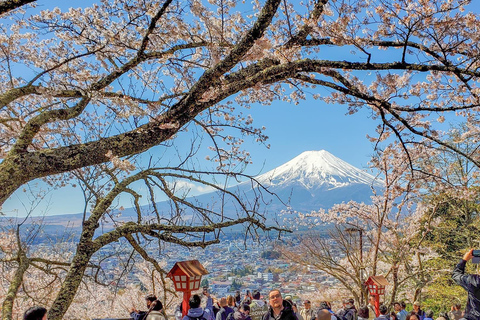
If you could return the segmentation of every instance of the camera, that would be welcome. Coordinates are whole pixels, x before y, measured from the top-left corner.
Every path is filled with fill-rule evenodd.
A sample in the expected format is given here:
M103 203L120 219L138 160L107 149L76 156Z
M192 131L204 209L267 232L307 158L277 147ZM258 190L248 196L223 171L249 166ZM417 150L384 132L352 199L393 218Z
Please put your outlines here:
M480 257L480 250L473 250L473 254L472 252L473 257Z

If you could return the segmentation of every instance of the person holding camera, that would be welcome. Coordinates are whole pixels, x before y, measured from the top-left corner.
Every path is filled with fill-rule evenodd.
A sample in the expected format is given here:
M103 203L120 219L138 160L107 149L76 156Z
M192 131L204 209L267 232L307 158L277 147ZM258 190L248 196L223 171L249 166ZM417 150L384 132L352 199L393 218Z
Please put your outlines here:
M466 263L474 257L480 257L480 250L470 249L463 257L461 261L457 264L454 270L453 269L452 277L455 282L461 286L468 292L467 303L463 319L471 320L475 320L480 319L480 275L474 274L466 274L465 269Z

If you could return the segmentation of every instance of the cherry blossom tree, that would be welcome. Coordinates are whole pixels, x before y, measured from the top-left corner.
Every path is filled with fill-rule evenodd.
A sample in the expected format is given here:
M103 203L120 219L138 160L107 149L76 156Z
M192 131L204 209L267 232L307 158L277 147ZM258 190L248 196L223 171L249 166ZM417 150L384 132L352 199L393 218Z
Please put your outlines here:
M430 204L421 202L421 185L433 178L421 172L413 172L408 169L410 165L400 147L395 148L388 147L372 159L372 165L378 169L379 177L383 182L383 188L375 188L371 204L359 203L353 201L336 205L327 211L323 210L300 215L294 224L307 223L312 219L319 219L325 226L326 232L312 232L301 238L300 244L293 249L287 245L282 251L285 256L302 265L311 267L322 271L339 281L339 289L346 289L349 293L359 303L365 302L368 292L364 284L369 275L384 275L390 283L387 291L388 303L392 304L399 294L413 301L419 298L423 287L434 279L430 275L431 269L424 266L424 261L434 258L436 254L425 246L425 230L433 227L435 223L433 219L437 208ZM424 158L426 154L434 155L427 150L418 150L415 155L411 152L410 157L416 163ZM346 298L339 295L338 299Z
M170 149L177 139L193 132L207 137L212 144L211 160L218 164L218 173L234 174L232 168L251 162L249 153L240 146L248 134L263 144L267 137L241 109L257 103L269 104L281 100L298 103L310 95L323 102L347 106L347 114L366 108L378 123L376 136L370 139L379 144L397 143L410 172L436 173L414 161L420 149L426 158L431 149L443 147L479 165L477 148L468 153L444 138L445 119L464 117L469 136L478 135L478 55L479 18L467 0L392 0L337 0L288 1L270 0L249 4L233 1L100 1L84 8L73 8L63 11L59 8L35 8L36 1L3 1L0 43L0 205L22 185L38 178L56 181L61 185L70 181L75 170L89 170L92 166L110 163L133 174L120 178L113 176L112 188L97 197L90 216L86 217L81 239L64 286L50 311L49 319L61 318L73 299L67 288L77 288L86 263L102 246L123 237L135 248L134 234L146 234L151 237L181 243L188 241L175 234L213 233L230 224L244 222L260 226L247 208L238 203L242 216L232 222L217 212L211 222L209 209L188 204L171 192L169 196L174 204L174 218L179 219L177 203L186 205L200 216L202 224L181 225L180 229L171 230L171 225L157 222L144 224L142 211L137 221L120 224L114 231L93 237L99 221L107 216L115 198L124 191L138 197L130 185L135 181L149 181L168 194L170 190L164 176L194 179L200 171L178 165L135 167L129 158L155 148ZM380 196L375 202L377 234L369 235L373 240L372 270L376 270L381 250L379 226L388 227L396 222L386 219L394 205ZM362 211L355 206L347 211L361 215ZM202 240L194 243L202 246L209 243Z
M476 132L478 99L477 76L477 15L469 9L470 1L455 0L433 1L333 1L321 0L302 3L273 0L255 4L245 13L243 4L235 2L189 2L101 1L87 8L72 8L64 12L58 8L46 9L38 13L22 1L6 1L21 8L3 13L2 58L1 128L0 199L1 204L23 184L34 179L68 172L80 168L143 152L168 141L191 126L198 126L213 138L226 139L230 149L219 147L214 159L220 162L232 157L240 161L250 161L247 153L238 153L241 138L220 132L227 125L238 128L244 133L254 134L260 141L266 138L252 125L251 119L238 111L237 105L250 106L253 102L270 103L276 99L298 102L309 94L328 103L347 105L349 114L366 107L379 122L377 142L393 137L403 144L406 154L418 143L444 146L468 158L478 166L476 154L466 154L444 140L441 133L442 123L450 114L465 117L472 135ZM347 59L336 59L343 54Z
M49 307L49 319L62 319L73 302L86 278L101 279L102 251L110 251L115 243L121 243L123 248L115 259L124 260L125 271L118 274L126 275L130 270L133 262L131 257L136 256L151 264L157 274L163 279L162 289L169 288L165 284L166 271L158 261L158 257L151 252L161 252L161 247L168 243L186 247L205 247L219 242L221 231L229 227L243 225L245 229L245 236L251 235L257 237L256 230L282 232L283 229L265 224L265 218L257 211L258 201L250 205L234 192L202 179L202 175L224 175L223 173L207 172L197 172L176 167L168 168L148 168L133 174L115 168L119 160L115 160L111 168L103 168L103 172L110 175L109 183L101 183L100 174L86 174L85 170L76 173L92 197L90 202L93 206L89 213L84 215L79 239L75 244L75 251L59 260L41 259L42 268L38 267L38 261L28 253L28 246L22 242L17 227L17 247L12 253L16 257L8 260L17 264L14 273L10 279L10 287L6 296L2 310L5 319L12 319L13 303L21 285L25 283L25 274L31 266L50 274L50 265L61 266L61 274L55 274L54 280L61 279L57 287L49 286L49 293L44 298ZM183 180L191 181L208 186L217 191L222 203L216 205L215 195L208 204L194 198L186 197L182 190L175 187ZM122 217L122 208L115 210L115 201L121 193L131 195L135 215ZM136 190L141 181L150 196L151 206L140 206L141 196ZM155 197L159 192L168 196L171 205L167 207L159 205ZM231 212L223 209L226 203L232 203L238 210ZM174 293L170 291L164 291L164 301L170 300ZM87 274L89 268L94 270ZM36 291L43 291L38 287Z

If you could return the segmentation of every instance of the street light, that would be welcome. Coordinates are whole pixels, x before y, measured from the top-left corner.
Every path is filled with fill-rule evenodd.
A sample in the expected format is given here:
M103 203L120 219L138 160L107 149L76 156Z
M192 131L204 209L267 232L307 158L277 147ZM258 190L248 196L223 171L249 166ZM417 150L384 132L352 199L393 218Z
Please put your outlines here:
M349 227L351 228L346 228L345 231L346 232L352 236L353 233L358 232L359 234L359 245L360 265L360 281L363 285L363 275L364 271L363 258L363 230L362 228L354 227ZM364 296L363 291L362 291L360 304L361 302L362 306L364 302Z
M362 269L363 267L363 229L355 227L350 227L352 228L346 228L345 231L346 232L350 234L354 234L352 233L357 232L359 233L359 244L360 258L360 262Z

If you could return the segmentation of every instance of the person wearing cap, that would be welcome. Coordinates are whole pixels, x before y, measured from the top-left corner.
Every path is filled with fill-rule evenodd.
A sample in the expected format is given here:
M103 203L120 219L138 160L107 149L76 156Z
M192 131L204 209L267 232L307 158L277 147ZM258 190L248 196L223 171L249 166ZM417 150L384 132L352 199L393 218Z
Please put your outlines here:
M302 303L304 304L304 308L300 311L300 315L302 316L304 320L312 320L314 317L315 319L315 313L313 309L311 307L311 302L310 300L306 300Z
M421 303L419 301L415 301L413 304L413 313L414 311L416 315L417 314L420 320L424 320L425 318L425 313L422 309L421 311Z
M343 299L343 309L339 310L337 313L339 316L343 317L348 320L354 320L357 318L356 315L356 310L353 305L350 301L349 299L345 299L344 301Z
M452 276L453 280L468 292L466 308L463 317L468 320L480 319L480 275L474 274L466 274L465 269L466 263L473 258L473 249L471 249L467 252L466 252L462 259L456 266L453 271Z

